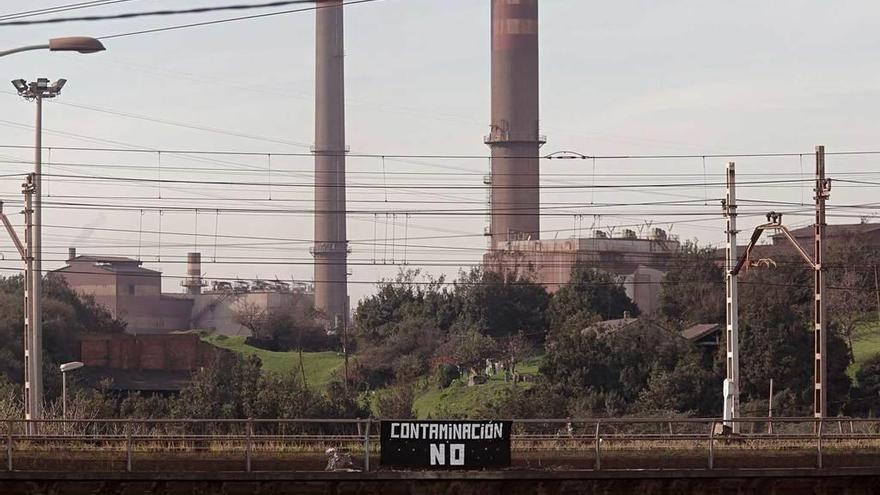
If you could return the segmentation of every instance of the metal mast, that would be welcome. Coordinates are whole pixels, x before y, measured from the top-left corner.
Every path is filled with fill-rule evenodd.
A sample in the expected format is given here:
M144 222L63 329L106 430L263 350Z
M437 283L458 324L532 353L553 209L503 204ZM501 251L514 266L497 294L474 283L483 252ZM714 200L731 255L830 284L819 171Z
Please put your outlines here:
M815 201L816 207L814 252L812 256L799 243L789 230L782 223L782 213L768 212L767 217L768 223L756 227L745 252L733 268L732 272L735 276L749 263L751 253L765 230L781 232L798 253L810 266L814 272L814 382L813 387L814 415L817 419L827 417L827 397L829 385L827 378L827 320L825 308L825 271L823 266L824 250L824 238L826 223L826 201L830 197L831 181L825 177L825 146L816 146L816 170Z
M724 397L723 418L726 426L730 427L737 433L740 425L733 420L739 417L739 361L738 338L738 305L737 274L734 270L738 263L737 244L737 211L735 181L735 163L731 162L727 165L726 184L726 198L723 203L724 213L727 220L726 274L726 376L723 389Z
M23 258L25 263L24 288L24 344L25 400L25 420L40 419L42 395L36 379L41 376L41 364L35 351L36 342L35 327L34 299L39 297L35 289L34 258L34 209L33 198L35 191L35 174L31 173L27 177L26 182L21 186L24 197L25 245ZM33 431L28 423L28 432ZM10 235L14 236L14 231L10 230Z
M814 416L821 419L827 415L827 394L828 390L827 381L827 321L825 307L825 271L823 267L824 247L824 238L826 223L825 204L830 195L831 183L825 176L825 151L824 146L816 146L816 176L815 199L816 207L814 269L815 277L814 302L815 327L814 406Z
M344 22L342 0L321 0L318 4L316 15L316 85L315 144L313 150L315 157L315 224L313 254L315 261L315 307L323 312L328 323L348 319L347 262L348 247L346 225L345 157L347 150L345 143L344 76Z

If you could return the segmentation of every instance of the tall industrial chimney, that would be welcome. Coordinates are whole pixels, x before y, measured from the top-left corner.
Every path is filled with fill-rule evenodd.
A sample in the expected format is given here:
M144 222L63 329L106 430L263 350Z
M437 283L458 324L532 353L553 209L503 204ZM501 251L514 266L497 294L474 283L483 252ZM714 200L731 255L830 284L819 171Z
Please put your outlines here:
M186 288L187 294L194 295L200 295L205 284L202 278L201 265L201 255L197 252L187 253L187 275L181 285Z
M540 231L539 149L546 139L539 133L539 71L538 0L492 0L492 36L491 41L492 93L490 134L484 140L491 149L491 218L490 233L493 247L508 240L538 239Z
M345 141L344 80L344 29L343 0L320 0L316 13L316 109L315 144L313 150L315 157L315 232L312 253L315 259L315 307L324 312L329 322L344 321L348 314L347 277L347 261L348 247L346 227L345 156L347 151Z

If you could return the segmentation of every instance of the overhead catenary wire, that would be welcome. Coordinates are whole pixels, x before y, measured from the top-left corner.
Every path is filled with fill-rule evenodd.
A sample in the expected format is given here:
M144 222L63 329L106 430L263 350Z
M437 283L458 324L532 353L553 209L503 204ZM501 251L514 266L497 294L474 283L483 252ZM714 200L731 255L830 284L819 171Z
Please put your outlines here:
M734 152L728 153L678 154L635 154L587 155L575 157L569 160L645 160L668 159L685 159L700 160L704 157L708 159L735 158L770 158L812 156L812 152ZM192 155L203 154L218 155L263 156L267 155L282 156L301 156L314 157L312 152L257 151L229 150L181 149L167 148L163 149L130 147L126 148L117 148L74 146L51 146L55 150L119 153L152 153L161 152L171 154L187 154ZM346 152L345 157L366 158L378 158L394 159L398 158L415 159L437 159L484 160L491 159L491 155L427 153L419 154ZM827 151L825 156L843 156L880 155L880 150L863 150ZM0 148L19 149L33 149L32 145L0 144ZM556 155L551 154L536 157L541 160L568 161ZM535 160L534 156L514 156L504 158ZM20 124L24 127L34 127Z
M0 22L0 26L16 26L50 24L55 24L71 22L86 22L129 19L160 16L171 16L193 14L200 14L227 11L250 10L272 8L315 3L315 0L275 0L269 2L199 7L180 9L171 9L147 11L71 17L65 17L31 20L16 20L5 22ZM50 12L64 11L63 10L44 9ZM84 5L80 4L79 8L90 7L90 5ZM277 15L282 13L273 13Z
M103 6L130 2L136 0L91 0L93 1L80 2L55 6L56 7L50 7L6 14L0 14L0 21L12 19L17 19L33 17L54 13L86 9Z
M168 26L142 30L119 33L101 36L97 39L105 40L163 32L228 23L269 17L274 16L312 11L332 7L332 5L317 5L317 6L273 12L206 21ZM376 2L382 0L348 0L343 2L343 6L355 5Z

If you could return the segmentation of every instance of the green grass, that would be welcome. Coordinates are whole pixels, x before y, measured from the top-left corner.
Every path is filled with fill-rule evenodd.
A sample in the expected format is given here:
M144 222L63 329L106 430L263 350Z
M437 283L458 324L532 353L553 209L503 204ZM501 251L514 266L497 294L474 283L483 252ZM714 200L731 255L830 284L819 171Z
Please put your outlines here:
M283 374L287 374L299 370L299 355L297 351L285 352L273 352L257 348L246 344L243 336L226 337L214 335L203 336L204 341L221 348L236 352L245 355L255 355L260 358L264 370ZM334 371L341 368L343 364L343 357L334 351L327 351L323 352L303 352L303 365L305 369L306 378L310 386L325 386L330 382Z
M439 417L450 415L455 416L465 415L471 416L485 405L501 395L511 387L531 388L534 383L523 383L515 384L496 378L491 378L487 383L469 387L461 380L456 380L446 389L438 389L435 384L431 384L417 395L414 404L414 409L418 418Z
M472 415L484 406L502 395L511 387L531 388L534 383L524 382L516 384L504 381L504 373L500 372L490 376L487 383L468 387L463 379L456 380L446 389L438 389L436 384L432 383L418 393L414 402L414 408L418 418L435 417L450 415ZM518 374L534 376L538 375L538 369L544 356L538 355L527 359L517 365L516 370Z
M855 362L848 368L848 374L853 377L867 359L877 354L880 354L880 322L874 321L867 321L858 325L853 335L853 353Z

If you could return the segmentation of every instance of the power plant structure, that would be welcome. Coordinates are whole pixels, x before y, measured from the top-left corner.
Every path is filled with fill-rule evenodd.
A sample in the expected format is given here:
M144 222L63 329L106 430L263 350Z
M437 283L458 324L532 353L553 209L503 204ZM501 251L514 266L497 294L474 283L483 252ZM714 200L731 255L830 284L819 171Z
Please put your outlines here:
M345 139L344 54L344 9L342 0L322 0L317 2L316 19L316 68L315 141L313 151L315 158L315 191L314 244L311 250L314 260L315 306L327 317L327 322L331 324L344 322L348 319L347 260L349 249L347 238L346 216L345 157L347 150Z
M491 150L491 176L485 181L490 187L490 247L484 258L484 266L488 270L529 278L554 292L570 281L572 268L579 263L598 268L615 276L636 304L646 313L656 308L659 298L659 284L672 256L680 247L679 241L658 228L645 237L629 229L616 237L613 232L596 231L591 238L540 240L540 147L547 141L540 131L539 95L539 21L538 0L491 0L491 132L484 140Z
M538 0L492 0L491 13L491 63L492 81L490 134L483 140L491 148L491 220L489 232L493 249L502 242L521 240L536 240L540 238L540 176L539 149L547 140L540 134L539 115L539 67Z

